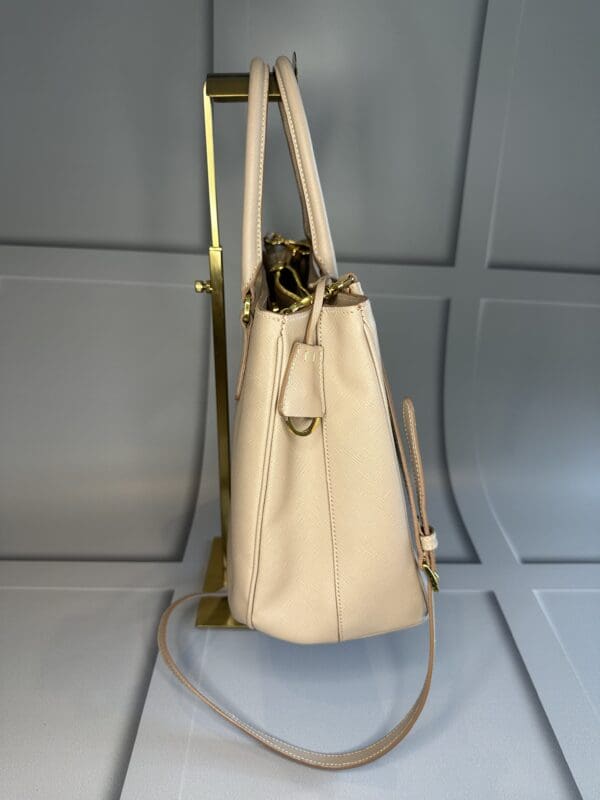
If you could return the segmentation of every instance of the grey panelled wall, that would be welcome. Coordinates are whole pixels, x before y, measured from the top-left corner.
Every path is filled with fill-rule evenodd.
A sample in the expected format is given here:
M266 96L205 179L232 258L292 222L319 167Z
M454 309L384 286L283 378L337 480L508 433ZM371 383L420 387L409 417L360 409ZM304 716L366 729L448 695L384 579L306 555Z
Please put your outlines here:
M208 386L209 309L193 295L192 281L206 271L207 228L202 137L201 83L212 62L211 5L197 0L115 2L2 2L0 6L0 586L0 792L5 800L119 797L154 664L156 621L182 577L181 562L194 515L201 473Z
M33 279L29 277L5 279L0 296L0 386L2 453L0 460L0 553L5 558L85 558L167 560L181 557L196 503L202 446L207 364L205 317L201 319L193 293L180 286L93 281Z
M0 761L6 798L136 798L407 798L597 798L600 794L600 688L597 669L600 643L600 376L600 180L599 7L593 0L372 0L292 0L52 3L0 1L0 161ZM394 394L413 394L419 416L434 520L440 537L439 655L431 698L416 728L395 754L353 773L325 774L302 769L251 745L178 690L155 657L153 629L169 595L196 589L209 540L218 523L208 303L191 292L193 279L206 276L207 220L202 147L201 82L206 71L244 71L255 53L269 59L295 51L341 268L357 271L373 302ZM300 648L252 633L195 631L191 605L182 614L174 647L192 674L239 713L307 746L351 747L380 732L409 706L424 667L424 629L333 647ZM217 107L218 171L234 376L238 354L238 277L244 106ZM298 233L299 212L275 106L269 124L266 227Z
M0 200L0 236L3 241L45 245L49 244L196 252L205 247L207 225L203 187L200 182L198 141L201 134L200 84L210 63L211 41L209 3L188 0L165 3L160 0L92 0L76 4L67 0L55 0L51 3L3 1L0 59L0 95L4 101L0 138L3 166Z
M597 45L600 26L600 5L576 0L567 13L561 0L538 0L525 3L514 64L515 75L511 89L511 107L505 121L502 167L498 177L496 206L490 238L490 266L583 272L600 272L600 135L600 114L597 101L598 75Z

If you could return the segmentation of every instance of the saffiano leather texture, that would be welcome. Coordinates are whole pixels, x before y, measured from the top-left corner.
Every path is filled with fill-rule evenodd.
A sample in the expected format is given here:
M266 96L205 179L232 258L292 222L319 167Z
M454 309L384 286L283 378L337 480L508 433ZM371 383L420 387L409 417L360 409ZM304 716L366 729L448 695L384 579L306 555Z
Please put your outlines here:
M262 271L262 205L269 71L261 59L253 59L250 70L242 244L242 297L250 300L250 314L245 323L244 349L236 394L237 403L232 443L231 508L227 562L230 609L237 620L266 634L299 644L335 642L376 635L428 622L430 643L424 687L406 717L380 740L351 752L326 754L287 744L238 719L189 682L172 658L167 645L166 626L175 604L164 613L158 642L170 668L194 694L242 730L283 755L306 764L329 769L351 768L379 757L397 744L412 727L425 703L431 680L435 643L433 581L423 579L422 566L434 577L437 539L427 517L425 485L412 401L403 402L403 420L413 472L409 469L382 362L371 304L357 281L325 303L325 288L337 277L336 262L308 126L294 70L286 57L279 57L274 69L281 96L280 109L300 194L306 231L313 245L313 306L286 315L269 311Z
M262 238L261 201L268 81L268 68L256 60L251 65L244 216L243 291L251 290L254 296L243 379L240 389L232 442L232 482L228 564L230 610L240 622L274 636L298 643L334 642L378 634L419 624L426 617L426 604L411 536L401 478L390 421L375 323L370 303L355 285L334 304L323 304L318 315L315 360L301 361L302 376L298 376L298 347L309 348L305 341L313 306L286 316L268 310L260 285L258 246ZM335 276L335 259L310 137L296 79L289 60L280 57L274 67L282 98L281 107L312 235L313 252L320 247L316 273ZM286 414L305 421L317 416L322 418L310 436L296 437L284 422ZM294 390L293 381L301 378L305 391Z

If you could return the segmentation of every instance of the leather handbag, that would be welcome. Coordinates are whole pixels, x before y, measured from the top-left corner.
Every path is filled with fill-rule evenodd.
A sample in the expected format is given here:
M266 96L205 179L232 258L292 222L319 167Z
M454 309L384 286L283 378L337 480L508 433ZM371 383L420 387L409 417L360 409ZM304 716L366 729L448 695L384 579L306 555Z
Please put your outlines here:
M431 682L435 650L434 593L438 587L435 556L437 539L427 515L425 486L413 402L405 397L401 408L411 470L382 362L371 305L354 273L338 276L335 255L305 112L294 70L288 58L279 57L274 70L281 98L279 106L300 196L306 238L298 243L273 234L263 237L262 198L270 68L258 58L250 66L242 238L242 318L244 345L236 392L237 403L232 443L231 507L227 561L230 609L240 623L274 637L298 644L332 643L382 634L428 622L429 652L424 685L407 715L382 738L350 752L322 753L291 745L239 719L192 684L176 664L167 646L166 628L173 609L190 597L175 602L164 614L159 629L159 647L169 667L190 691L237 727L275 751L298 762L327 769L351 768L373 761L394 747L412 728L426 702Z

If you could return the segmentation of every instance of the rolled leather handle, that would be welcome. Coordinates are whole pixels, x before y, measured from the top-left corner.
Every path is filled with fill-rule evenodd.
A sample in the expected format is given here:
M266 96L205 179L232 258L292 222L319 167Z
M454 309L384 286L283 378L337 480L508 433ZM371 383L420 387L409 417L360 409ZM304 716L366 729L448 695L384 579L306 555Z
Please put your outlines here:
M241 276L241 291L243 299L251 291L262 263L262 209L264 166L269 84L269 68L260 58L254 58L250 63L247 117L245 167L243 208L242 231Z
M281 56L276 60L275 73L281 96L280 109L291 158L302 204L306 232L312 243L313 257L322 275L337 276L336 261L325 205L306 116L293 66L287 57ZM242 233L242 298L251 292L262 263L262 208L265 148L268 108L269 68L260 58L254 58L250 66L246 144L246 157Z
M299 180L299 189L304 200L314 258L318 265L322 274L337 276L336 259L324 200L307 119L295 72L289 58L280 55L275 62L275 73L281 96L280 106L284 120L284 127L290 148L290 152Z

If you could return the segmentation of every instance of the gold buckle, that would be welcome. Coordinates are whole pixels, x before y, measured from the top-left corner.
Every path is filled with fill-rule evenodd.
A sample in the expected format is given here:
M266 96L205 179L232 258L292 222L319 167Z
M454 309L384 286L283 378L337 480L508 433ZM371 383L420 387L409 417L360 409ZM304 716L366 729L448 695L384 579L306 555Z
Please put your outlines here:
M251 295L249 291L245 296L244 300L242 314L242 321L245 326L249 323L251 316Z
M328 285L325 290L325 298L328 299L343 291L348 288L358 280L353 273L349 273Z
M432 586L433 591L438 592L439 590L439 575L437 571L433 570L427 562L423 561L421 565L421 569L426 573Z
M281 308L281 313L286 314L291 314L309 306L313 303L313 295L308 295L301 299L282 309Z

